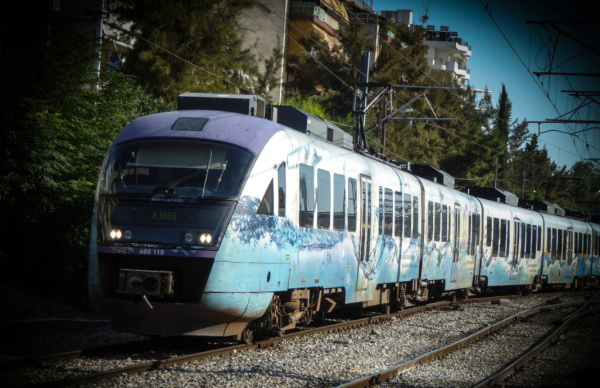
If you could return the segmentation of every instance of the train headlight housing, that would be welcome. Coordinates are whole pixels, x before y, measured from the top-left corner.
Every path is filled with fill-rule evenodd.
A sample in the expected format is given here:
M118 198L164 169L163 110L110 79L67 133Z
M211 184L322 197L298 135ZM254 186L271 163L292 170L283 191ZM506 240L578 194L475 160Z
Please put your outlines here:
M187 243L192 243L193 239L193 237L192 233L189 233L189 232L185 234L184 238Z
M122 236L122 232L120 230L116 229L115 229L111 231L110 234L111 239L115 240L116 239L120 239Z
M130 230L126 230L123 234L124 238L128 240L132 238L132 232Z
M208 234L204 233L206 234L201 234L200 238L200 242L203 244L210 244L212 240L212 236L209 234Z

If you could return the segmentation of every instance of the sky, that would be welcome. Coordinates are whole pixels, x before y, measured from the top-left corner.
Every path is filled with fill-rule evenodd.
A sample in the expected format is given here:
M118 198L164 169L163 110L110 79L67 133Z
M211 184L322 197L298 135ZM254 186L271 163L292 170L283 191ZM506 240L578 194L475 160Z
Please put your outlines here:
M566 2L557 0L430 0L429 5L429 19L427 23L439 29L440 25L448 26L471 45L472 57L467 61L471 71L470 85L475 88L492 90L494 94L494 105L497 105L503 83L512 103L512 119L538 121L557 118L589 100L573 97L561 90L600 91L600 77L564 76L543 76L539 78L529 73L547 71L556 42L557 31L549 26L527 24L526 21L578 21L580 24L557 24L564 31L558 39L557 48L552 67L554 72L589 73L600 73L600 24L591 25L580 23L600 16L600 6L591 9L578 0ZM600 158L600 124L541 124L540 147L546 147L550 157L557 165L569 168L577 161L590 158ZM383 10L410 9L414 11L413 23L420 24L419 20L427 0L373 0L373 7L378 13ZM600 96L596 96L598 103L592 102L579 110L576 116L565 115L562 119L600 120ZM556 130L572 133L588 128L592 129L572 135L565 133L543 131ZM538 133L538 124L529 124L530 133ZM595 51L590 50L565 34L572 36ZM490 3L491 17L483 6ZM559 69L553 68L558 64L563 64Z

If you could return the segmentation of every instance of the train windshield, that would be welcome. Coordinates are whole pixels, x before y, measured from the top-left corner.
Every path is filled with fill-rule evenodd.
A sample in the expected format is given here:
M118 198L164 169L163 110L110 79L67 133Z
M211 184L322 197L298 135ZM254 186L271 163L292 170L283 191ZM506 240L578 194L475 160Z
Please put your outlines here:
M101 194L162 194L179 197L237 199L255 158L251 152L221 144L207 142L175 140L152 140L124 144L113 149L108 159L100 189Z

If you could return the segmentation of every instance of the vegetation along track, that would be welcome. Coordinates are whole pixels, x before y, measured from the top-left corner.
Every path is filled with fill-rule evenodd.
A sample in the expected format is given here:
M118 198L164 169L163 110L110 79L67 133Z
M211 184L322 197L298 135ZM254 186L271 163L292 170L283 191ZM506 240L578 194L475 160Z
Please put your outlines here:
M114 352L129 353L120 357L121 367L126 360L127 367L113 368L110 362L101 365L75 368L61 367L58 368L69 372L62 375L60 380L53 380L57 376L49 376L45 378L29 379L21 383L35 382L37 386L66 386L117 377L125 374L130 375L147 371L167 368L173 365L246 351L268 348L281 341L297 337L326 332L332 333L341 332L374 324L383 323L394 319L406 317L416 313L465 304L489 302L493 297L471 299L457 302L439 302L417 307L391 314L382 315L335 324L317 328L313 328L289 334L279 338L273 338L248 345L238 345L218 348L205 351L172 357L157 359L144 363L132 361L128 356L145 351L154 344L158 346L160 342L154 341L138 341L132 343L86 349L77 351L32 358L27 358L3 363L1 370L7 370L9 365L14 368L23 367L27 368L32 366L42 368L44 364L67 358L90 357L96 354ZM551 294L532 294L531 297L549 297L562 295L558 293ZM527 298L522 296L504 296L504 298L511 299ZM73 376L74 372L80 375Z
M432 351L383 371L339 386L338 388L354 388L380 385L381 387L420 384L454 387L460 386L471 387L489 387L503 381L529 361L537 354L559 338L562 333L579 320L590 314L600 312L592 307L600 304L600 293L596 293L588 302L565 303L543 306L545 303L518 313L483 329L461 340ZM396 376L419 366L423 371L413 374L408 381L403 382ZM477 377L495 364L499 364L500 369L491 371L485 378ZM576 306L581 306L570 314L563 311L573 310ZM436 365L422 365L433 361ZM560 325L552 331L558 322ZM507 362L501 358L510 358ZM533 331L531 326L537 326Z

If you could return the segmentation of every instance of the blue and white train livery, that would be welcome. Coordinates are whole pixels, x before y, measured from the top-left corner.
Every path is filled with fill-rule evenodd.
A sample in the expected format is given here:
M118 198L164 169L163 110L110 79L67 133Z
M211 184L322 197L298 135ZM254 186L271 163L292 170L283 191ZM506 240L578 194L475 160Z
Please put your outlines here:
M116 138L103 163L96 192L90 240L89 293L95 305L109 316L116 330L152 335L189 335L232 338L249 341L255 331L283 332L331 311L336 306L398 308L443 295L463 297L495 287L519 287L523 290L535 290L544 285L568 286L598 283L600 276L599 249L600 225L512 206L460 192L371 155L354 151L341 130L313 116L303 115L305 125L322 124L323 132L293 129L283 123L284 117L272 121L261 118L264 109L251 108L250 115L225 111L228 107L217 110L188 109L146 116L132 122Z

